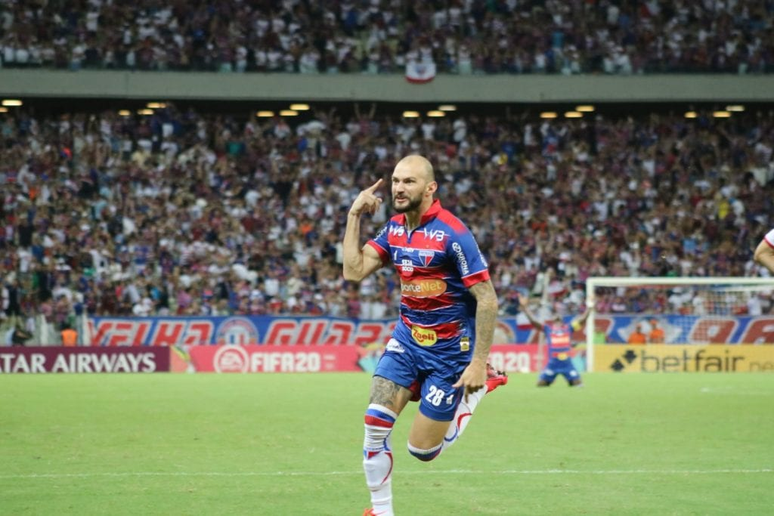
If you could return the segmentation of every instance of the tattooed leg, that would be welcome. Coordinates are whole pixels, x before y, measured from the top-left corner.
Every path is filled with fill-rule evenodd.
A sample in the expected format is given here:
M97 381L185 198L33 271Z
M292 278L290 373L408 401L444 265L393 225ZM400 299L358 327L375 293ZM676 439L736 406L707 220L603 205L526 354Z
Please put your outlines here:
M386 407L397 414L401 412L410 399L412 395L411 391L383 377L374 376L372 382L369 404L374 404Z

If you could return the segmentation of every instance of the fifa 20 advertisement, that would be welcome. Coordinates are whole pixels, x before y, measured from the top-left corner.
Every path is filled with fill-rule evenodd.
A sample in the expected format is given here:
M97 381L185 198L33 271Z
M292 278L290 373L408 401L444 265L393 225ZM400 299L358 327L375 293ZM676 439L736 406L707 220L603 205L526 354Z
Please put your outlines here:
M177 346L170 349L172 361L172 370L176 372L256 373L308 373L362 371L360 360L366 353L363 348L348 346L267 346L249 345L243 346L220 345L216 346Z
M257 373L373 372L386 346L378 342L356 346L268 346L250 345L242 346L226 345L204 346L189 346L179 345L168 348L170 353L170 367L173 372ZM542 363L537 345L514 346L510 345L497 345L492 347L490 354L490 363L497 369L512 373L527 373L539 370Z

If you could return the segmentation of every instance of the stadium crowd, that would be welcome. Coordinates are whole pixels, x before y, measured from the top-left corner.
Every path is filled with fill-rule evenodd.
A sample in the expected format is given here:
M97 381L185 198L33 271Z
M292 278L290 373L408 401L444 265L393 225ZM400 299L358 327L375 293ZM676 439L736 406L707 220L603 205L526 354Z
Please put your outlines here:
M33 0L24 2L0 0L0 65L7 67L40 67L76 70L84 68L145 70L201 70L231 72L367 73L403 73L408 63L434 63L439 73L603 73L618 74L675 72L768 73L774 68L774 40L771 33L774 2L755 0L706 1L700 2L588 0L559 1L477 0L439 0L424 2L397 0L334 0L326 2L249 0L187 1L182 0L119 2L97 0L59 1Z
M3 308L9 315L39 312L61 325L78 313L109 315L325 314L376 319L395 314L399 292L391 267L358 285L345 282L341 275L341 241L348 207L358 191L380 177L388 179L396 160L410 152L422 153L435 163L442 203L469 223L489 261L504 316L518 312L517 291L540 293L543 271L550 267L558 272L547 288L568 313L583 305L583 281L590 275L753 276L766 273L752 261L753 246L774 223L774 158L772 154L774 112L750 111L719 120L702 113L695 119L659 114L611 117L593 113L582 119L543 120L527 113L492 117L458 113L444 118L403 118L358 110L352 118L317 109L301 119L242 117L202 113L169 105L150 116L121 116L114 112L36 117L21 109L0 116L0 273L4 279ZM666 311L671 300L634 293L629 297L601 296L600 309L611 311ZM374 234L391 214L386 202L380 212L364 223L363 234Z

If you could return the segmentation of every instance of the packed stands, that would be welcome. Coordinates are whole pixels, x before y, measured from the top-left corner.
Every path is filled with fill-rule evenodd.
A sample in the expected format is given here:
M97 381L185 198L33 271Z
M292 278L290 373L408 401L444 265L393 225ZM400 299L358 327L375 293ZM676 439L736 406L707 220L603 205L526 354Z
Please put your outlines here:
M773 3L748 0L725 2L669 2L654 0L631 2L581 1L454 0L426 2L390 0L307 2L288 0L280 3L261 0L108 2L84 0L71 2L0 2L0 63L5 67L37 67L66 69L197 70L228 72L355 73L402 73L410 63L433 63L439 73L474 74L512 73L619 74L703 72L745 74L771 72L774 66L774 41L771 37Z
M436 166L442 203L469 223L489 260L504 315L517 313L516 292L543 289L541 274L549 266L558 271L550 293L570 311L583 301L583 282L589 275L753 276L764 273L752 260L752 248L772 224L774 163L771 146L774 118L771 111L751 109L721 120L701 111L695 118L659 113L618 116L590 112L582 119L542 119L533 113L482 115L464 108L443 118L405 118L363 107L350 116L320 108L296 119L214 114L168 104L145 115L112 112L35 116L24 106L0 116L0 247L4 310L24 314L40 313L60 325L81 312L105 315L322 314L373 319L395 314L398 292L395 275L388 269L357 286L341 279L341 240L348 207L359 190L379 177L388 177L397 158L414 151L429 157ZM627 310L669 308L659 299L611 299L599 302ZM387 206L363 227L363 234L373 234L390 214Z

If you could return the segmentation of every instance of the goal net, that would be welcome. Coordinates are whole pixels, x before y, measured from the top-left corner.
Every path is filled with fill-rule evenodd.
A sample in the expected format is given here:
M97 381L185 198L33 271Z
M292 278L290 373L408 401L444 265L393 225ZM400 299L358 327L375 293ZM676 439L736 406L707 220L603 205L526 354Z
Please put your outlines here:
M595 308L586 324L587 368L593 370L594 346L602 344L640 344L649 345L672 344L751 344L774 343L774 280L769 278L679 278L592 277L586 281L586 296L595 300Z

